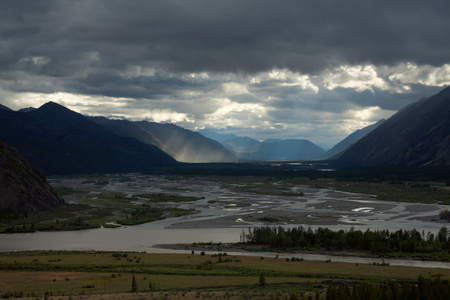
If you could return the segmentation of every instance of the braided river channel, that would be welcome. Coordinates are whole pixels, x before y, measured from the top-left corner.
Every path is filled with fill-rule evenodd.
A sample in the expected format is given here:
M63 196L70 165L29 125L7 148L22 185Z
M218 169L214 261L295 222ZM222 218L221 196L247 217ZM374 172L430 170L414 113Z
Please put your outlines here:
M163 248L157 245L197 243L201 242L228 243L239 242L243 231L259 226L308 227L312 228L325 227L335 230L343 229L378 230L386 229L394 231L400 229L435 233L446 224L439 220L439 212L446 207L442 204L427 204L381 201L371 195L348 193L325 188L317 188L306 186L292 186L289 195L276 195L256 194L217 182L188 177L168 178L161 176L134 174L126 174L132 181L123 181L114 179L115 174L105 185L86 184L86 178L77 178L49 179L51 185L58 185L87 191L93 200L101 192L119 192L128 195L162 193L200 197L197 201L164 204L199 211L196 214L166 219L134 226L124 226L117 228L102 228L80 231L43 232L0 235L0 251L57 250L134 251L156 253L190 253L190 250L174 250ZM366 263L381 262L382 259L300 253L295 255L308 260L328 260L357 263ZM440 268L450 268L450 263L408 260L384 259L392 265L399 265ZM291 257L293 253L267 253L227 252L236 255L246 255ZM265 216L283 221L268 224L263 222ZM138 200L135 205L141 204L146 200Z

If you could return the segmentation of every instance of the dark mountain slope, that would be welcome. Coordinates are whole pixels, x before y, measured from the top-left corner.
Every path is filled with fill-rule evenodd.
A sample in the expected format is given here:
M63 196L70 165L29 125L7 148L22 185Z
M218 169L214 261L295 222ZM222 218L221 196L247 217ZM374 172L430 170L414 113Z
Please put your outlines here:
M26 113L0 110L0 137L10 145L20 150L31 163L45 175L58 174L97 173L132 172L144 171L154 167L172 165L177 164L174 159L156 147L145 144L133 138L120 137L108 132L103 127L99 130L94 126L94 131L89 131L90 126L84 126L84 121L78 117L68 116L71 120L80 119L82 128L76 127L61 129L52 128ZM60 120L60 115L55 117ZM80 122L74 122L75 126Z
M26 160L24 156L15 149L0 141L0 209L5 210L9 209L15 212L32 212L50 210L64 204L64 201L57 196L42 174L41 174Z
M1 104L0 105L0 110L6 110L11 111L11 109Z
M158 142L153 137L151 134L132 122L125 120L110 120L106 118L101 117L89 118L95 121L109 131L117 135L121 136L134 138L146 144L158 146Z
M330 158L334 156L339 154L349 147L352 144L375 129L376 128L383 122L386 121L383 119L373 124L358 130L352 133L329 150L328 151L324 153L323 158Z
M75 128L87 131L93 132L97 132L105 134L109 134L110 133L101 126L90 120L84 116L73 111L63 106L53 102L48 102L37 109L29 111L28 110L28 114L38 120L52 128L57 129L73 129Z
M344 163L365 166L378 166L395 165L418 166L435 165L433 166L450 165L450 88L446 88L439 93L429 98L422 99L406 107L394 115L370 133L359 140L345 151L338 160Z
M219 143L200 134L180 127L172 124L162 124L144 121L133 122L152 136L157 142L156 146L168 153L177 160L181 162L195 162L199 163L208 162L234 162L238 160L238 158Z

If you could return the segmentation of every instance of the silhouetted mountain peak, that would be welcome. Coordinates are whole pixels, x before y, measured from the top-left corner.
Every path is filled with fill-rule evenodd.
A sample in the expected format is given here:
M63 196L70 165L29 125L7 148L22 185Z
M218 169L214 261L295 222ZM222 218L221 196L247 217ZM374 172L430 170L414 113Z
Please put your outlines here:
M29 113L0 110L0 138L21 151L33 165L46 175L57 174L105 173L145 171L154 167L175 165L176 161L166 153L154 146L143 143L134 138L118 136L114 134L83 116L70 110L55 104L49 104Z
M106 129L101 126L90 120L84 116L69 109L61 105L54 102L48 102L37 109L32 111L28 112L29 115L39 120L43 123L53 128L58 129L79 129L94 132L108 133Z
M11 109L1 104L0 105L0 109L2 110L6 110L11 111Z

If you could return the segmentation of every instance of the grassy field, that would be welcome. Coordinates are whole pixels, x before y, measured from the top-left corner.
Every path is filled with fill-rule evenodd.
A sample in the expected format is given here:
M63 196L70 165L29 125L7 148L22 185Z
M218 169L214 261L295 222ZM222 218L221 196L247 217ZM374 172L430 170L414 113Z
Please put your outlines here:
M76 299L82 295L91 295L108 294L102 299L109 299L114 294L123 294L122 299L132 298L139 299L194 299L198 298L231 299L276 299L275 296L289 296L294 293L299 296L318 293L323 298L327 285L331 282L353 283L362 281L375 282L390 280L402 280L415 281L420 276L431 278L439 276L443 280L450 280L450 270L391 266L377 266L370 264L353 264L328 261L288 261L284 259L221 255L181 254L113 253L98 252L94 253L66 252L21 252L23 253L0 254L0 296L14 295L33 298ZM131 294L133 275L136 281L138 294ZM266 286L260 286L261 274L263 274Z

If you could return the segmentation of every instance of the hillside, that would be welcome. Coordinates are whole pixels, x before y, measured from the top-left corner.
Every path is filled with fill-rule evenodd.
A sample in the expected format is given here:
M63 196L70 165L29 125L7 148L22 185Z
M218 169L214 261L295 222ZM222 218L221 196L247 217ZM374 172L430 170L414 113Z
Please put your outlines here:
M359 140L346 150L338 160L343 163L364 166L435 166L450 165L450 88L448 87L435 95L411 104L398 112L374 130Z
M9 209L15 212L34 212L48 210L55 208L64 204L64 201L57 196L42 174L41 174L26 160L24 156L15 149L0 141L0 208L3 212Z

